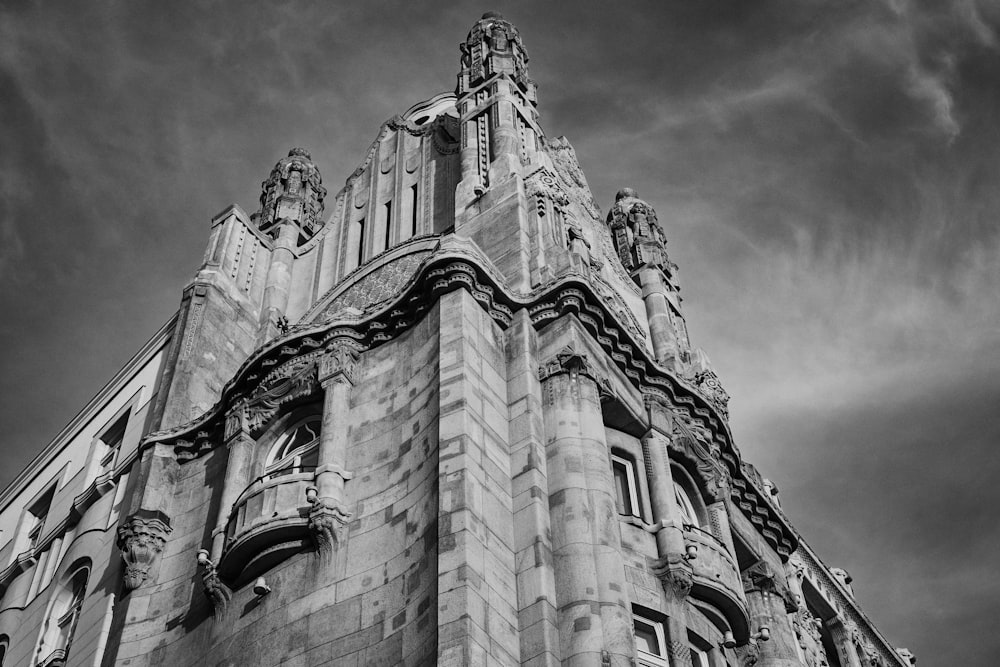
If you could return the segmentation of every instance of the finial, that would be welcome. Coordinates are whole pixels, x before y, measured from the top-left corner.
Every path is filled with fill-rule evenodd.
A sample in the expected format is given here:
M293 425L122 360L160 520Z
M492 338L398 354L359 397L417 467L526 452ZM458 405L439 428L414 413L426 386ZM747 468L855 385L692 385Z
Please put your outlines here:
M638 195L635 189L628 187L620 189L616 195L615 200L616 202L621 200L621 199L629 197L638 199Z
M496 11L487 11L482 15L481 20L496 19L505 20L501 13Z
M302 157L308 160L311 160L311 155L306 149L299 147L294 148L290 149L287 156L290 157Z

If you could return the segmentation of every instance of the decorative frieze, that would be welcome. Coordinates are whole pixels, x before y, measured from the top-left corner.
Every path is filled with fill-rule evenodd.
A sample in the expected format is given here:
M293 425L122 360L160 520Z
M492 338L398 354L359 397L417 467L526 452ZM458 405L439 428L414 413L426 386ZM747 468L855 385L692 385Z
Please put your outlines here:
M126 590L134 590L143 584L148 577L149 571L158 554L162 551L167 537L171 531L168 516L158 512L154 514L140 512L129 517L118 530L118 545L125 563L124 582Z

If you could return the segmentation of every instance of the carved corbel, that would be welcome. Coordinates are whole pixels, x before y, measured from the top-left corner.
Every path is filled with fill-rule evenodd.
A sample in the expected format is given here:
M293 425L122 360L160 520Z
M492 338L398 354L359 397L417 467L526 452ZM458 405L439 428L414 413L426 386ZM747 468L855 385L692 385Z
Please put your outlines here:
M678 599L682 600L688 596L693 585L693 569L689 563L682 554L669 554L654 561L651 569L653 573L661 582L666 592L671 593Z
M199 550L198 555L198 563L202 568L202 577L203 585L206 596L213 607L214 615L218 618L222 616L231 598L232 594L230 590L218 575L215 565L210 559L208 550Z
M156 557L162 550L168 535L171 531L168 516L158 512L154 514L137 514L130 516L118 530L118 545L125 563L124 584L127 590L135 590L147 579L149 571Z
M315 497L316 487L308 487L307 496L311 504L309 512L309 528L321 557L326 559L346 541L347 525L351 517L351 513L342 508L334 499Z

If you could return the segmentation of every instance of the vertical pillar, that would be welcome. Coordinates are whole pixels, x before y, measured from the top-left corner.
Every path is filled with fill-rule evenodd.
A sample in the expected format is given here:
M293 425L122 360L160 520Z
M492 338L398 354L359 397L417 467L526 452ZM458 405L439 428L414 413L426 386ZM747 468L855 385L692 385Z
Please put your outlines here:
M227 525L235 503L250 481L252 455L255 443L249 433L246 415L247 403L243 401L231 408L226 417L225 444L228 451L228 457L216 526L212 533L212 545L210 557L213 563L218 563L224 549Z
M119 528L117 543L125 564L123 576L126 590L134 590L149 578L151 570L171 531L170 518L164 509L169 510L169 499L173 497L172 480L176 478L177 463L172 447L158 443L142 452L140 461L132 469L137 471L133 476L132 497L129 506L132 511Z
M563 663L574 664L634 665L635 654L630 612L625 595L625 574L620 549L620 530L614 498L608 447L605 438L598 383L585 355L567 347L540 368L544 408L554 571L558 602L560 639Z
M511 325L506 332L507 393L511 438L511 461L518 620L522 664L555 667L560 664L560 655L556 589L553 568L552 544L548 497L549 491L541 392L538 374L537 338L526 308L516 312Z
M320 437L319 462L316 472L316 486L306 491L311 504L309 525L322 557L327 557L343 543L346 524L351 515L346 506L345 484L352 476L345 468L348 443L346 426L349 422L350 394L356 380L359 357L357 352L345 341L335 341L319 362L318 378L324 392L324 407Z
M278 320L284 316L287 308L291 278L292 266L295 256L294 250L297 246L299 230L297 225L289 220L280 221L278 235L275 240L267 276L261 312L261 342L268 340L276 333Z
M729 553L736 560L736 555L735 546L730 525L728 509L725 500L721 498L707 506L710 523L713 533L726 547ZM719 495L723 497L728 493L728 489L720 489Z
M639 270L639 277L650 333L650 338L656 360L667 367L672 368L678 356L678 350L676 336L669 312L670 307L666 295L667 290L660 270L652 266L645 266Z
M686 618L684 602L692 587L692 567L684 557L685 549L681 516L674 492L667 445L672 429L672 420L668 407L652 399L647 399L646 404L650 428L642 441L648 481L657 548L660 555L655 572L662 582L665 593L667 612L669 619L667 624L668 648L672 665L690 665L690 652L688 647Z
M438 510L437 624L438 665L447 666L520 664L520 660L510 470L509 425L507 412L506 371L501 331L468 291L460 289L441 296L437 307L440 314L439 391L439 444L437 464Z
M758 642L760 658L757 664L761 667L799 667L800 663L796 649L797 640L786 610L781 575L774 572L765 561L761 561L746 572L744 576L744 584L751 620L751 632L757 634L763 626L769 628L769 640Z

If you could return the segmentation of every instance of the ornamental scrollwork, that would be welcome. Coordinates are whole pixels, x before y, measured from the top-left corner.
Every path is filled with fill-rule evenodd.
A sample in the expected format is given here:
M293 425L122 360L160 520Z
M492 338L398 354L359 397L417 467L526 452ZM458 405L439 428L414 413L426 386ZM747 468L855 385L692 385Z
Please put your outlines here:
M282 405L315 392L318 386L315 363L310 362L297 369L297 373L276 382L268 389L261 388L247 403L247 424L249 432L256 432L263 428L278 412Z
M723 387L720 380L717 375L713 370L709 369L698 372L694 378L694 382L699 391L711 402L723 418L728 419L729 415L728 407L730 396Z

